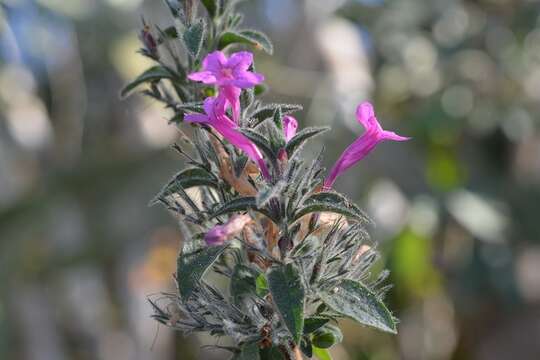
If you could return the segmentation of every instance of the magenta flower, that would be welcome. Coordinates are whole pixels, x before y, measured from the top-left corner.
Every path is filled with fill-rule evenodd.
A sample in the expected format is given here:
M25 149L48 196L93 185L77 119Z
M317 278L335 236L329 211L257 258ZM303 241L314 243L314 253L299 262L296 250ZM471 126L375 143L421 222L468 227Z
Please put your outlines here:
M379 143L385 140L400 141L405 141L411 138L401 136L389 131L383 130L375 116L373 106L368 102L364 102L357 107L356 114L358 120L366 129L365 133L348 147L347 147L333 167L324 182L324 189L330 189L335 182L336 178L370 153L375 147Z
M206 84L213 84L219 86L219 90L225 97L232 108L233 112L233 119L238 123L240 112L240 102L239 98L241 89L250 88L265 81L262 74L255 73L248 70L253 62L253 54L245 51L233 53L228 59L222 51L214 51L206 56L202 64L202 71L192 73L187 76L190 80L202 82Z
M206 233L204 239L208 246L217 246L222 245L229 240L240 233L243 229L252 219L247 215L234 215L225 224L221 225L216 225L210 230Z
M187 114L183 117L186 122L207 124L211 126L232 144L245 152L248 157L258 165L264 177L270 179L269 171L263 158L262 154L255 144L240 132L236 123L231 120L225 113L225 106L226 100L221 96L216 97L209 97L205 99L203 108L206 114Z
M284 134L287 142L291 140L295 135L297 130L298 124L297 120L294 117L290 116L284 116L282 120Z

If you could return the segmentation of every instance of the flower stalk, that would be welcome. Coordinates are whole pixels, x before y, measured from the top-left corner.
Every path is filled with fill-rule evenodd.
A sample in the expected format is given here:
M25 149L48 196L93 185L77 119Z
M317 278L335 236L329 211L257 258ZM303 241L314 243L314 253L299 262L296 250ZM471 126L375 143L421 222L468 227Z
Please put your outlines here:
M174 147L186 160L188 166L175 175L158 194L152 204L161 203L181 221L184 239L176 273L177 293L149 299L157 321L183 333L208 332L217 337L227 336L233 340L231 359L261 359L266 360L311 358L315 354L329 356L327 349L343 338L334 323L340 317L351 318L364 325L390 333L396 333L396 320L383 302L385 287L380 287L383 277L374 282L366 280L370 268L377 259L375 248L365 227L371 222L361 209L345 196L333 190L335 180L385 140L400 141L409 139L382 129L370 103L363 103L357 108L356 118L366 129L365 133L345 150L327 175L321 164L321 156L310 162L304 158L302 148L308 142L329 129L325 128L300 128L292 114L302 106L291 104L264 104L260 97L265 75L255 72L252 48L272 52L273 46L267 36L257 31L241 28L242 14L236 10L237 0L189 1L166 0L171 14L181 26L153 30L146 22L141 33L142 53L157 63L127 86L121 94L125 95L147 84L143 93L164 104L173 113L169 122L190 130L185 138L188 149L177 143ZM205 275L210 272L220 274L230 289L223 294ZM206 11L197 17L197 7L203 7ZM185 50L182 55L173 50L180 46Z

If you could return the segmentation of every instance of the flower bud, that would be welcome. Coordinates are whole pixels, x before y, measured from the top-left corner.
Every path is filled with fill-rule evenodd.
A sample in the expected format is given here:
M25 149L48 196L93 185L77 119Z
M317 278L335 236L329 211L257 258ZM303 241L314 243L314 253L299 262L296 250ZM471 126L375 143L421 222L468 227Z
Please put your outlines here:
M150 27L143 22L143 28L140 33L139 37L144 47L144 53L148 56L154 59L159 59L158 49L157 46L157 42L150 30Z
M217 225L207 232L204 238L208 246L217 246L222 245L229 240L240 233L243 229L252 219L247 215L235 215L229 219L229 221L222 225Z

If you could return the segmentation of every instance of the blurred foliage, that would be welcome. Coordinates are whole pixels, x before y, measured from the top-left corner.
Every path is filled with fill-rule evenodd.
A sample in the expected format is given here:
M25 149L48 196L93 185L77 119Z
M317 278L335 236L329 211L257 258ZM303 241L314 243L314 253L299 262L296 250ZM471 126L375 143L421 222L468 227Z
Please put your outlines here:
M360 130L352 115L357 102L372 98L385 126L415 139L405 146L385 144L337 183L339 190L357 198L378 224L373 234L379 242L396 288L388 292L391 305L401 322L397 339L344 323L344 346L332 350L335 359L536 359L540 357L538 319L540 312L540 227L537 220L540 200L540 2L533 0L394 0L254 0L244 2L247 24L265 30L275 42L273 58L258 53L257 70L265 74L270 88L267 101L302 103L307 111L302 126L332 124L334 131L322 139L331 154L325 160L329 166ZM136 0L1 0L0 12L0 280L0 359L218 359L220 354L198 349L196 339L181 339L162 328L157 334L145 296L172 285L175 255L180 243L175 221L162 211L144 206L178 166L179 158L167 148L179 135L165 123L169 114L138 96L121 103L118 93L124 84L149 65L135 54L141 12L154 24L161 24L166 13L161 2Z

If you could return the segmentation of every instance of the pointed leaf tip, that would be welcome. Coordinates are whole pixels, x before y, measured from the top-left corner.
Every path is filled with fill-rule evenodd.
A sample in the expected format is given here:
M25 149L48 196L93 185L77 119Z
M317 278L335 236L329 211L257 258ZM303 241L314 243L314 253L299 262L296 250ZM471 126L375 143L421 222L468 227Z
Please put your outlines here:
M298 345L303 331L304 323L303 315L304 311L305 294L304 287L297 268L291 263L290 264L272 267L267 275L269 288L277 308L286 326L290 332L295 343Z
M337 285L320 293L323 302L335 311L343 315L351 318L362 324L393 334L397 333L397 325L391 313L381 300L369 289L360 283L352 280L343 280Z

